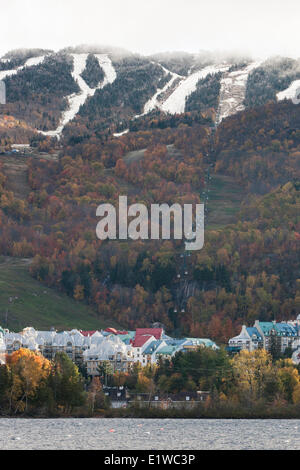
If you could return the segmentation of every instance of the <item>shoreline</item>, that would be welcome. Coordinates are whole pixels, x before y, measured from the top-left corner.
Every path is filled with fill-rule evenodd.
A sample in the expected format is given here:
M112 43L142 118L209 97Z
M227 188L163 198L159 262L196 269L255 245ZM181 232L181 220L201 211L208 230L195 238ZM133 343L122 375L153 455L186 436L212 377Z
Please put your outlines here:
M141 412L137 412L137 410L125 410L111 409L109 410L98 411L93 414L78 411L68 415L56 414L42 415L34 414L30 414L20 416L4 415L0 415L0 419L41 419L45 420L54 419L172 419L219 420L276 420L280 419L291 420L296 419L300 420L300 409L282 411L259 413L254 411L235 413L231 412L215 413L211 412L203 413L189 412L184 410L174 413L173 410L161 410L154 412L151 410Z

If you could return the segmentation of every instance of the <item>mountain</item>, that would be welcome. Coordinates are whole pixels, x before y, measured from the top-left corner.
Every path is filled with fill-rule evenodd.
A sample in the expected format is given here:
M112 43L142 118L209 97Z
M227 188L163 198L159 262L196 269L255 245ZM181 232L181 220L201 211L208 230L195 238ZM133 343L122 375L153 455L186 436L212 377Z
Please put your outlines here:
M245 57L217 56L209 53L189 54L182 52L144 56L108 46L80 46L55 52L42 50L12 51L0 60L0 77L6 84L7 104L0 107L0 254L11 259L30 258L29 272L36 281L69 297L101 318L127 328L163 323L169 333L204 336L223 342L239 331L241 324L259 320L288 319L299 313L300 286L299 255L300 226L299 213L300 163L300 108L292 101L300 79L299 60L276 57L261 61ZM99 241L95 235L97 205L104 202L118 205L119 194L128 195L128 203L205 203L205 244L202 250L187 254L181 240ZM4 305L0 304L0 313L5 316Z
M5 81L7 92L7 105L1 105L1 114L11 115L24 122L32 129L45 135L60 137L68 125L74 120L84 126L87 120L97 122L97 128L108 129L117 134L127 130L136 120L150 113L159 112L167 114L179 114L185 111L212 111L217 124L226 117L249 107L265 104L269 101L275 102L285 98L285 91L295 82L300 79L300 62L292 59L276 57L265 61L256 61L246 57L214 56L208 53L191 54L180 52L155 54L147 57L139 55L117 48L83 45L55 52L41 49L17 50L6 53L0 61L0 79Z

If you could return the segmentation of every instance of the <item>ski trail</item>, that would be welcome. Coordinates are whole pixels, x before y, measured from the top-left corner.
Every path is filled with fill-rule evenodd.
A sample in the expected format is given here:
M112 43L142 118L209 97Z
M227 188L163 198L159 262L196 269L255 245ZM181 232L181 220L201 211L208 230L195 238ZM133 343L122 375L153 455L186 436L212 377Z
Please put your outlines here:
M108 84L113 83L117 77L116 71L115 70L110 59L109 58L106 54L95 54L95 55L98 60L100 67L103 69L105 76L104 80L101 85L96 88L102 88Z
M171 78L166 84L163 88L158 88L156 92L153 96L153 97L148 100L145 105L143 114L146 114L150 112L154 109L157 108L161 109L162 105L162 103L158 100L158 96L162 93L166 92L173 84L176 79L183 79L184 77L175 73L170 71L160 64L156 64L158 65L162 68L166 75L171 74Z
M221 88L220 93L219 104L216 119L216 125L219 125L223 119L227 117L245 109L243 102L245 97L246 87L249 73L253 70L261 65L262 61L254 62L249 65L242 70L238 70L225 74L221 81Z
M300 93L300 80L296 80L292 82L288 88L282 91L277 93L277 100L280 101L285 99L290 100L294 99L297 100Z
M219 72L229 70L227 65L214 66L216 65L212 65L206 67L203 69L194 73L183 79L175 90L166 100L161 106L162 111L172 114L179 114L184 113L186 101L187 97L196 90L196 87L199 80L204 78L210 74L215 74Z
M55 130L49 131L37 131L46 136L57 137L59 140L65 126L76 116L79 111L80 107L84 104L88 97L93 96L96 90L102 88L115 80L117 75L109 57L105 54L96 54L100 66L103 70L105 76L103 81L96 88L90 88L81 76L86 66L86 61L89 54L71 54L73 58L73 70L72 75L74 79L78 84L81 91L77 94L69 95L67 98L69 106L67 110L62 115L59 126Z
M5 80L5 78L12 76L16 74L20 71L24 69L25 67L29 67L34 66L39 64L44 61L45 56L41 56L37 57L28 58L23 66L20 66L15 69L4 71L0 71L0 80Z
M129 132L129 129L127 129L119 133L114 133L113 136L115 137L119 137L123 135L124 135Z
M135 115L133 119L137 119L149 113L156 108L161 109L162 107L162 103L158 100L158 96L162 93L164 93L171 86L172 86L174 81L179 78L183 78L183 77L177 74L170 71L163 66L159 63L152 62L153 65L158 65L162 68L166 75L171 74L171 78L163 88L157 88L157 89L154 95L148 100L144 106L143 113L139 114L140 115Z

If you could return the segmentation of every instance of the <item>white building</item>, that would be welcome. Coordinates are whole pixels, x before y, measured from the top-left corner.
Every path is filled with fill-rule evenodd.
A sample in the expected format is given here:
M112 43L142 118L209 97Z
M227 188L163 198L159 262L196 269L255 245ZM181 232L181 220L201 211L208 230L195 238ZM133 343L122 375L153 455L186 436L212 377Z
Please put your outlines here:
M236 349L242 350L245 349L249 351L252 351L257 349L263 345L263 340L262 336L259 332L256 327L247 327L243 324L241 332L238 336L234 337L229 340L229 348L233 350Z
M69 331L58 332L54 330L46 331L40 331L28 326L19 333L10 332L2 329L2 343L0 335L0 352L5 359L5 353L10 354L21 348L27 348L36 352L40 352L46 359L53 360L58 352L65 352L72 361L79 365L85 363L87 367L87 373L92 376L99 375L99 366L106 362L110 364L112 371L126 372L132 367L133 363L140 363L143 367L149 364L156 364L160 358L172 358L179 350L188 351L203 347L217 348L215 343L207 339L195 338L173 339L166 335L162 328L138 328L134 331L124 332L109 328L104 331L80 331L76 329Z
M99 368L104 362L109 362L112 372L125 372L129 370L133 362L132 349L131 345L127 345L122 342L118 336L110 335L101 337L98 335L94 338L95 333L91 338L91 343L90 348L84 351L83 356L83 360L87 367L87 373L93 376L100 375Z
M42 353L44 357L50 360L54 358L57 352L64 352L76 363L81 363L83 359L83 353L90 345L90 338L83 336L78 330L66 331L59 333L55 331L38 331L31 327L26 328L20 333L7 332L4 337L7 353L9 354L21 348L27 348L33 351L38 351Z
M300 317L299 315L295 321L281 322L271 321L273 322L263 322L256 320L253 327L246 327L244 324L239 335L229 340L229 345L228 350L233 352L245 349L252 351L259 348L263 348L270 352L274 344L280 353L282 353L288 348L296 349L300 344Z

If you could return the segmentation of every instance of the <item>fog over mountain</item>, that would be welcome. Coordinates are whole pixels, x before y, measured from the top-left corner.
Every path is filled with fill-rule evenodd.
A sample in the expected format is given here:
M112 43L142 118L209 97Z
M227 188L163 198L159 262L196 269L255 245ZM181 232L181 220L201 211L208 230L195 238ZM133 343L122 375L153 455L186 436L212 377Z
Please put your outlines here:
M277 54L292 57L298 57L300 4L294 0L256 0L239 2L239 0L213 0L209 2L201 0L188 0L184 2L177 0L142 2L138 0L113 0L109 2L102 0L87 0L83 3L79 0L46 0L42 2L35 0L13 0L1 6L0 55L8 50L23 47L38 47L57 50L67 45L71 46L82 43L99 44L109 44L145 54L151 54L164 51L178 51L197 52L201 50L226 51L237 51L259 58Z

